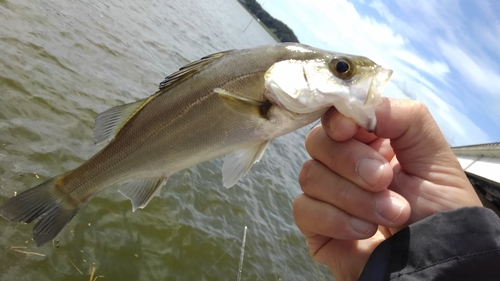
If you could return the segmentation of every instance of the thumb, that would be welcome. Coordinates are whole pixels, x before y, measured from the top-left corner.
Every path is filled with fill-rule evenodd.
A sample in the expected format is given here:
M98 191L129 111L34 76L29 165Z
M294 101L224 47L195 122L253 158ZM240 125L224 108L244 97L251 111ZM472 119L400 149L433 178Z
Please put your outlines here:
M396 156L391 163L394 170L394 178L390 188L399 193L407 199L412 207L412 220L419 219L438 211L472 205L481 205L479 200L461 167L457 159L426 106L415 101L406 100L384 99L382 104L376 108L377 121L376 136L383 138L388 138ZM422 211L421 217L414 217L418 211ZM426 202L427 207L422 207L422 202Z
M396 154L400 164L407 173L423 178L429 177L428 170L432 164L445 167L450 167L450 170L456 170L461 172L455 174L462 176L463 172L459 163L432 116L425 105L416 101L406 100L383 99L383 103L376 110L378 124L375 133L378 137L390 139L392 148Z

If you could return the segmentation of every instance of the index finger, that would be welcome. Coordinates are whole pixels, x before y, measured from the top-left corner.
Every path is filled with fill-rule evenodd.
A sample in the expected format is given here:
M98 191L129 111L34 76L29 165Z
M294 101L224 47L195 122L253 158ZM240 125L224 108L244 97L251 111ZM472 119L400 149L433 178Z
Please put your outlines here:
M331 107L323 116L321 120L322 120L322 125L325 131L329 137L336 141L345 141L349 139L353 138L364 143L370 143L377 139L376 135L368 132L364 129L360 127L355 123L353 119L346 117L339 112L335 107Z
M354 139L341 142L331 139L321 127L315 127L308 135L305 142L306 149L312 158L322 163L332 171L349 180L359 186L367 190L374 192L378 192L386 189L392 178L392 168L390 168L388 161L384 156L371 147Z

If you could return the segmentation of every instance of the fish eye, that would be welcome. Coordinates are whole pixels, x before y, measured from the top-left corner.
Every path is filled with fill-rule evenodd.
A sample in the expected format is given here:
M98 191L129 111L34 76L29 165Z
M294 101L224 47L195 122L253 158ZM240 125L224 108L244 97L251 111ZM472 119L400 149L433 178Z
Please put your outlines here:
M330 70L339 78L344 80L348 80L349 79L354 75L353 66L350 60L346 58L342 57L337 57L335 58L334 58L330 61L329 66Z
M349 69L350 67L348 63L344 61L338 61L335 67L338 73L342 74L346 73Z

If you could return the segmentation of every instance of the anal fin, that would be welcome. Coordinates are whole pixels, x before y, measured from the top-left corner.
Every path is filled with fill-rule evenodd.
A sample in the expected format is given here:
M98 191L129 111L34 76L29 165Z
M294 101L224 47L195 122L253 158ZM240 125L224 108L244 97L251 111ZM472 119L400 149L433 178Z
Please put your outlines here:
M249 171L253 164L259 161L264 153L266 148L269 141L265 141L256 146L234 152L225 156L224 163L222 168L223 178L223 183L224 187L228 188L232 187L235 183Z
M161 178L159 179L145 179L132 181L125 183L123 187L119 189L119 192L126 197L132 202L132 208L134 213L138 208L144 208L158 192L165 182L166 182L167 178Z

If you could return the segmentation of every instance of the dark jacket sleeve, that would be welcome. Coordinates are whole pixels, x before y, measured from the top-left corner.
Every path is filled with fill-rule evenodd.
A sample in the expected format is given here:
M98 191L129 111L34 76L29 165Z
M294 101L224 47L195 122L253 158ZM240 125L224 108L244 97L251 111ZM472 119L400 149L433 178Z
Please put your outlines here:
M371 255L359 279L361 281L374 280L410 281L431 280L500 280L500 219L494 212L488 209L479 207L468 207L435 214L400 231L379 245Z

